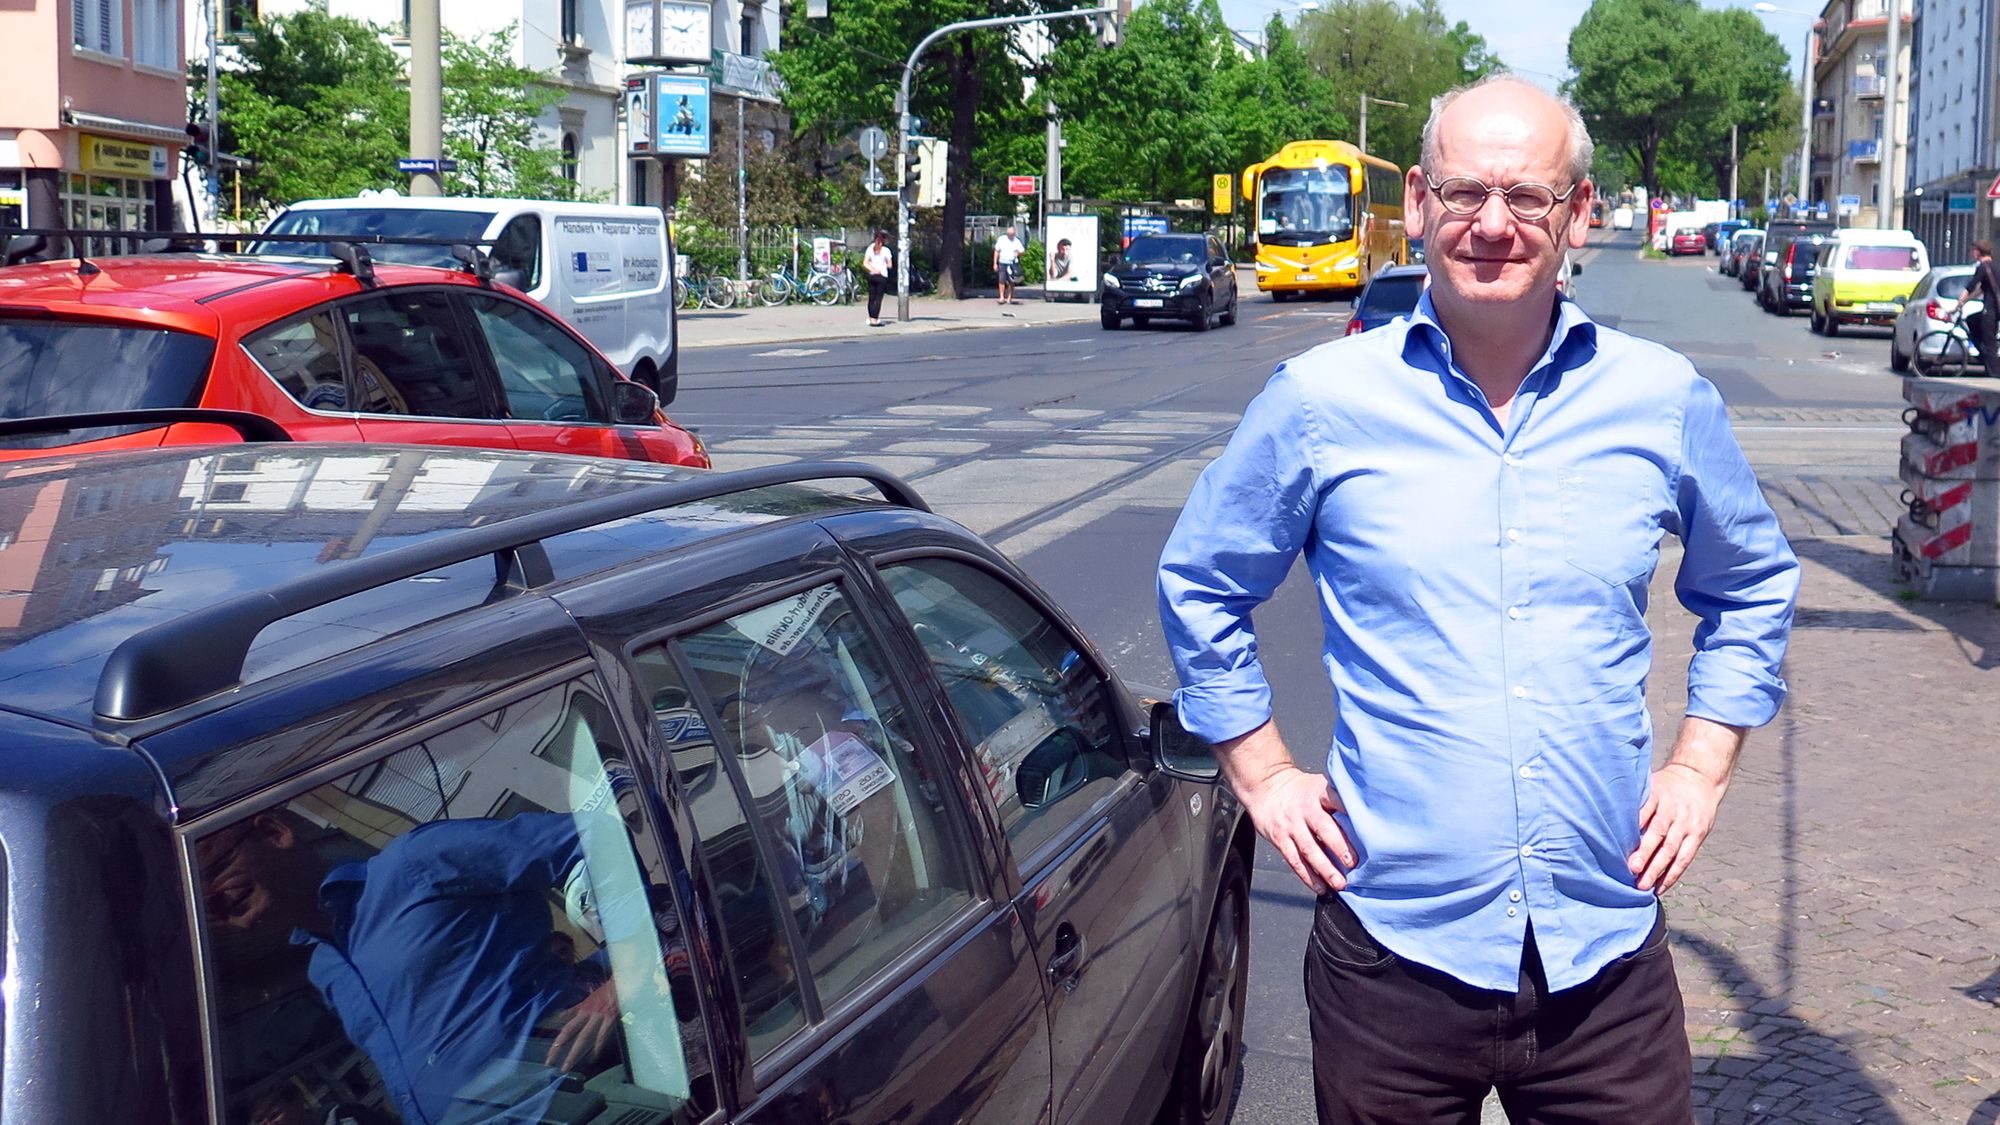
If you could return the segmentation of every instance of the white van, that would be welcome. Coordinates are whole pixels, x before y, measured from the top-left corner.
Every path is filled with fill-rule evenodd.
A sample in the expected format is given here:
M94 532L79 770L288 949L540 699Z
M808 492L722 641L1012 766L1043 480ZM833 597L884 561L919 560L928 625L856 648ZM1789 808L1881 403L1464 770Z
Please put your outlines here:
M299 201L283 211L264 233L295 235L370 235L440 239L439 246L382 244L370 248L370 256L383 261L455 267L450 241L483 242L496 267L496 280L519 289L577 329L634 380L654 389L663 403L673 402L679 385L676 316L671 288L672 252L661 211L652 207L491 198L381 196ZM265 249L279 253L324 253L305 246L271 244Z

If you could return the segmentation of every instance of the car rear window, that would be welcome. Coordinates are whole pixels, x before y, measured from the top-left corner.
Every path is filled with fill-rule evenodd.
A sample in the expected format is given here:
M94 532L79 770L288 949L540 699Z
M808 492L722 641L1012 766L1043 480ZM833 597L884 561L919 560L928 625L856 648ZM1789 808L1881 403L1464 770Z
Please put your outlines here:
M1918 267L1917 255L1914 248L1901 245L1857 245L1850 249L1846 263L1847 268L1858 270L1908 271Z
M473 211L359 207L291 210L283 214L266 229L267 234L347 236L367 235L445 240L436 246L389 244L369 247L371 257L379 261L452 268L457 265L450 252L449 241L480 240L497 213L490 211ZM325 243L260 243L253 245L252 253L312 256L330 256Z
M1393 315L1412 311L1421 299L1426 275L1412 274L1406 276L1378 277L1370 285L1364 294L1357 312L1377 313Z
M1970 283L1972 275L1968 274L1948 275L1938 278L1935 288L1935 296L1941 298L1956 298L1964 294Z
M132 409L197 406L215 348L212 338L172 330L57 319L0 315L0 418L12 419ZM42 448L87 440L117 432L108 430L0 439L0 445L15 448Z

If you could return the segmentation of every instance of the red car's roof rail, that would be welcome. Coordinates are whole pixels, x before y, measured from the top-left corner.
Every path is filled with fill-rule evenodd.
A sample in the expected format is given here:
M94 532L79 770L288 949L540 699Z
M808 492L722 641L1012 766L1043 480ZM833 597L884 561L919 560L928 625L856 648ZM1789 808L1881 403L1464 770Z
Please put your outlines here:
M252 254L242 244L301 245L324 245L343 270L369 285L374 281L373 262L364 247L371 245L403 245L447 247L463 268L483 282L490 282L495 274L489 256L483 248L493 245L497 239L443 238L326 232L311 234L279 234L132 230L118 231L73 231L56 228L24 228L11 231L0 264L7 266L76 256L83 273L96 272L84 254L69 255L73 241L90 240L132 244L132 253L201 253L209 242L215 244L219 253ZM222 250L224 243L235 249Z
M78 430L119 426L155 426L182 423L206 423L232 427L247 442L290 442L293 438L278 422L263 416L243 411L209 408L141 408L136 409L0 420L0 438L68 433Z
M257 636L271 624L336 601L463 562L490 556L495 563L495 597L524 592L554 582L555 576L542 540L686 504L779 485L835 480L864 480L894 506L930 511L914 488L890 472L857 462L804 462L725 472L707 472L685 479L629 490L463 530L323 568L275 586L241 594L134 633L116 647L102 668L93 708L101 720L130 721L153 717L230 689L240 682L246 657Z

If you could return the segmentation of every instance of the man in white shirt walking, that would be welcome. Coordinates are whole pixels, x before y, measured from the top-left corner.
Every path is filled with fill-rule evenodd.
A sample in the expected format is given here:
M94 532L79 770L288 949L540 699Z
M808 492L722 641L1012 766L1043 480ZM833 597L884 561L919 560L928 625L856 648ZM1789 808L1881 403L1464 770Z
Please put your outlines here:
M1010 225L994 245L994 266L998 282L999 298L998 303L1005 305L1017 303L1014 297L1015 287L1021 279L1021 260L1026 248L1024 243L1016 237L1016 228Z

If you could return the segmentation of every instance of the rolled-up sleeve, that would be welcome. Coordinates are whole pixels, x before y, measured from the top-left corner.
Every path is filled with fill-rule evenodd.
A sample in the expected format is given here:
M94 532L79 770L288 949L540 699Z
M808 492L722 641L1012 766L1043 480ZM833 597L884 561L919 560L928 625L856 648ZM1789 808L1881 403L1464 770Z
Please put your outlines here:
M1174 697L1179 716L1188 731L1214 743L1234 738L1261 726L1271 715L1271 692L1259 660L1251 613L1279 587L1311 532L1317 503L1317 476L1314 469L1315 426L1295 374L1283 365L1250 405L1223 453L1201 474L1163 551L1158 574L1158 595L1164 631L1182 685Z
M1800 582L1800 567L1733 434L1722 397L1705 378L1693 378L1683 419L1677 505L1685 554L1675 588L1680 602L1699 618L1688 679L1689 715L1741 727L1761 726L1775 717L1787 691L1781 672Z

